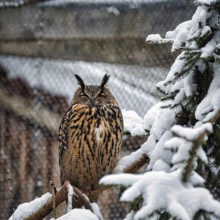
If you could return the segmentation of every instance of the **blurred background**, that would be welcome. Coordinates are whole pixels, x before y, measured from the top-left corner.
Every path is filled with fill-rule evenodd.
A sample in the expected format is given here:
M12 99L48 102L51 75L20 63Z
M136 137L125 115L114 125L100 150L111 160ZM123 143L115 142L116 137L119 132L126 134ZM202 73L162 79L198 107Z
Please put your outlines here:
M105 73L111 74L109 87L117 99L122 109L135 110L142 118L149 108L159 100L159 95L154 85L165 78L175 57L170 52L170 45L149 45L144 41L149 34L158 33L163 37L168 30L172 30L180 23L191 18L196 9L185 0L29 0L0 0L0 211L0 219L8 219L19 204L30 201L39 196L49 191L49 181L53 180L56 186L60 187L58 161L58 141L57 136L60 122L69 105L76 86L75 74L80 75L87 84L98 84ZM104 219L116 220L123 219L127 206L118 203L115 193L105 191L101 197L99 203ZM122 148L122 155L128 154L139 148L146 138L138 138L125 136Z

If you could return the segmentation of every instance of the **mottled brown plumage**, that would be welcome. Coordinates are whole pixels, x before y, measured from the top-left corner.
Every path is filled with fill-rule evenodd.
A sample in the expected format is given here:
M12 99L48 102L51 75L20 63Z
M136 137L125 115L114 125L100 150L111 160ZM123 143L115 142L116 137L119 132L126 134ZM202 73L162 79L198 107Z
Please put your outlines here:
M59 135L59 158L61 174L61 183L63 184L65 180L69 180L71 184L79 188L81 191L89 196L91 200L95 200L98 198L91 198L90 196L97 189L100 178L107 174L111 173L119 158L122 137L123 123L121 111L116 100L106 86L109 79L109 75L104 75L100 85L85 85L82 79L77 74L75 76L80 87L76 90L70 107L63 118L60 126Z

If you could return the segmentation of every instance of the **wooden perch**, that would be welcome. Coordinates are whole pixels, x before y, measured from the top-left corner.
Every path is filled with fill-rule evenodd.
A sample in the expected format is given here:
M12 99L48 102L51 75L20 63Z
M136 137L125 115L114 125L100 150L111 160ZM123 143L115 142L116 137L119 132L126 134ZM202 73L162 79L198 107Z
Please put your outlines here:
M44 205L39 209L23 220L37 220L42 219L49 214L55 209L53 209L54 203L54 198L51 194L51 196L48 200L45 205ZM66 200L67 196L67 191L68 193L67 186L69 183L70 182L66 181L59 191L58 190L55 196L55 205L56 207L61 203Z
M54 209L54 205L56 207L63 202L67 200L68 190L69 181L65 181L64 185L62 186L60 190L55 193L57 194L51 195L51 196L45 204L39 209L35 212L33 213L29 216L23 219L26 220L37 220L42 219L51 213ZM82 202L86 209L88 209L93 212L93 210L89 201L85 195L76 187L73 187L75 196L75 199L77 199L77 202Z

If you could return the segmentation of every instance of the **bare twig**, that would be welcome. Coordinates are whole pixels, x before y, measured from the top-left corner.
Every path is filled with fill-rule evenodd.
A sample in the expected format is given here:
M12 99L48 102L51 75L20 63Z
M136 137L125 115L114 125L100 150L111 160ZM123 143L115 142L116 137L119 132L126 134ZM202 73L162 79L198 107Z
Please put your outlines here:
M53 182L51 181L50 180L50 185L52 193L53 202L53 206L54 216L56 219L56 199L55 201L56 193L57 191L55 186Z

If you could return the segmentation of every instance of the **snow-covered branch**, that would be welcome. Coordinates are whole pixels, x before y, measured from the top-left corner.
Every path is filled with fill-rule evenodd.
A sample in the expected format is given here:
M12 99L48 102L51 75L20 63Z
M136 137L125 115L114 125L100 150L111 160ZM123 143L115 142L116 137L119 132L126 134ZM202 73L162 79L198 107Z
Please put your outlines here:
M158 34L153 34L149 35L146 39L146 42L150 44L160 44L173 43L173 40L163 38Z
M76 187L70 186L72 185L68 182L70 181L65 181L64 185L57 191L54 197L51 193L47 193L36 199L28 203L24 203L18 206L18 207L12 215L9 220L14 220L12 219L21 220L37 220L42 219L51 213L54 209L54 203L56 208L59 204L60 204L65 201L72 203L73 202L69 201L69 200L71 196L74 201L74 202L80 204L86 208L85 213L84 211L72 212L68 216L72 215L70 216L76 220L79 212L81 213L80 219L82 218L83 214L88 215L88 213L95 213L89 216L92 218L86 218L89 219L94 220L94 219L98 220L102 220L103 219L97 205L93 203L90 203L89 199ZM65 219L63 218L58 218L61 219Z
M115 168L113 173L135 173L143 166L149 162L149 158L141 149L131 153L131 154L120 159L116 167Z
M123 193L119 201L128 202L132 202L140 196L144 199L140 209L133 216L135 220L140 219L156 219L153 217L157 216L165 211L172 215L174 217L178 219L187 220L192 220L196 213L202 210L211 213L215 216L219 218L220 216L220 203L214 200L212 196L209 191L203 188L192 188L192 187L183 185L181 179L181 175L178 171L171 173L166 173L162 171L158 172L148 172L143 175L135 175L127 174L113 175L107 176L102 179L100 183L107 185L122 185L128 187ZM198 180L201 182L201 179Z
M171 149L175 152L176 152L173 156L171 161L174 165L173 170L177 168L182 170L182 179L184 183L188 182L193 170L197 167L197 158L198 158L205 163L207 163L207 158L205 153L203 149L202 150L202 145L207 141L209 132L210 133L212 133L212 125L209 123L206 124L202 124L202 125L195 128L185 128L181 126L177 125L172 128L172 132L175 137L172 138L165 143L165 145L167 149Z

